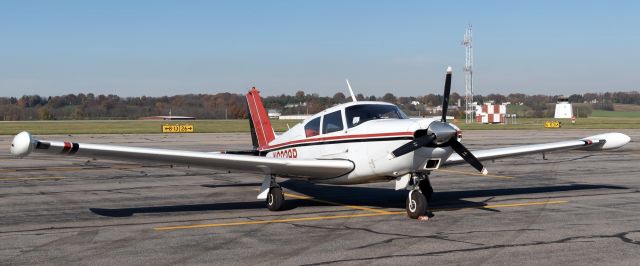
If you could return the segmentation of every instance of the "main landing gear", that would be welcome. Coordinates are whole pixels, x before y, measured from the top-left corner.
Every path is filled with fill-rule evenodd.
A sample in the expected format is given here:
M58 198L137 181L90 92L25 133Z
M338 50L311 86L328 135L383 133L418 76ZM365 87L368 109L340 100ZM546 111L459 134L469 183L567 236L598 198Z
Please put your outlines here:
M284 201L284 194L281 187L276 183L276 179L275 175L266 175L261 187L261 192L258 196L259 199L266 199L266 203L267 207L270 211L277 211L281 209L283 205Z
M427 215L427 211L428 203L431 199L433 193L433 189L431 185L427 174L417 174L413 176L411 187L406 202L406 207L407 215L411 218L416 219L422 216Z
M284 200L284 195L282 191L281 187L277 186L279 187L274 187L270 188L268 193L266 202L267 204L267 208L271 211L276 211L280 210L283 204Z

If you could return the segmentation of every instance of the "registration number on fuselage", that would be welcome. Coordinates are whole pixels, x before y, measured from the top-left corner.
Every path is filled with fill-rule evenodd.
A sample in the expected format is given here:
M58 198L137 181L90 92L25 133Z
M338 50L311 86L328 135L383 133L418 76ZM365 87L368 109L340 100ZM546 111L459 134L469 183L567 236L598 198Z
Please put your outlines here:
M273 157L276 158L297 158L297 150L294 148L290 148L292 149L287 149L276 151L273 152Z

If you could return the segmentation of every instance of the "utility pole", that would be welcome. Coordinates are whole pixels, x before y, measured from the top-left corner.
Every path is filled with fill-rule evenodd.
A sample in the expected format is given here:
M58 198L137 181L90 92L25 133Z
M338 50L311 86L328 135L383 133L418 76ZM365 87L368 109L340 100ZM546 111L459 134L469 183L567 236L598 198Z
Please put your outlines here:
M465 64L464 68L465 76L465 124L473 123L474 119L475 106L473 104L473 57L472 34L472 26L473 25L469 24L464 36L462 44L465 48Z

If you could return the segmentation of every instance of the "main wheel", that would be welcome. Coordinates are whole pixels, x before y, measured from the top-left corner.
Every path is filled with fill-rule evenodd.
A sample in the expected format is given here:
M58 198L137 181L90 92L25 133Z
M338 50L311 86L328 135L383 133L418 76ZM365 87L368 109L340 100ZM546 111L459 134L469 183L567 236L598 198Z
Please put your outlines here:
M433 189L430 183L430 181L428 177L419 182L418 187L419 185L420 190L423 194L429 203L430 202L431 202L433 191Z
M272 211L276 211L280 210L283 204L284 200L284 195L281 188L279 187L274 187L270 188L268 193L266 202L267 204L267 208Z
M406 209L407 213L410 218L416 219L421 216L426 215L427 207L427 201L424 195L418 190L411 190L407 198L406 205Z

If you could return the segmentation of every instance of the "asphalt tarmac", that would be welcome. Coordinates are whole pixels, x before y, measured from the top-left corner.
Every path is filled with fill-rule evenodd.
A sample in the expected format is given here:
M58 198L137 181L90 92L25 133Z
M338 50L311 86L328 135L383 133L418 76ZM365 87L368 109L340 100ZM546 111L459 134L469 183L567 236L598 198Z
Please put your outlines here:
M543 155L532 155L486 162L490 176L478 176L470 166L463 165L445 169L432 174L431 181L436 192L431 205L432 217L427 221L410 220L403 209L407 191L395 191L393 182L344 187L311 184L303 181L279 180L286 193L285 211L269 212L263 201L255 199L262 176L160 164L140 164L124 161L91 161L81 158L33 155L25 159L15 159L7 154L12 136L0 136L0 241L0 265L176 265L294 265L375 264L416 265L420 264L495 265L639 265L640 254L640 132L636 130L542 130L538 131L464 131L464 141L469 150L571 139L612 131L618 131L630 135L633 141L620 150L601 152L572 151ZM249 134L190 134L158 135L112 135L36 136L41 139L206 151L249 148Z

